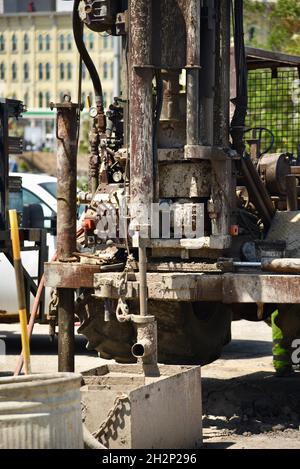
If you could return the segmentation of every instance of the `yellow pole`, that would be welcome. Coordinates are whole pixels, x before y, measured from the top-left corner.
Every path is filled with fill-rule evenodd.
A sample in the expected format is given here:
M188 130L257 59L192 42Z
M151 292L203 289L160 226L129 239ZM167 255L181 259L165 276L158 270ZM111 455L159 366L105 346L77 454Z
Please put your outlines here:
M20 243L18 221L17 214L16 210L10 210L9 213L11 232L11 236L13 252L15 273L16 277L17 292L18 296L19 313L21 332L22 346L22 350L24 361L25 374L31 374L30 357L30 349L28 333L27 328L27 321L26 304L25 295L24 280L22 264L21 258Z

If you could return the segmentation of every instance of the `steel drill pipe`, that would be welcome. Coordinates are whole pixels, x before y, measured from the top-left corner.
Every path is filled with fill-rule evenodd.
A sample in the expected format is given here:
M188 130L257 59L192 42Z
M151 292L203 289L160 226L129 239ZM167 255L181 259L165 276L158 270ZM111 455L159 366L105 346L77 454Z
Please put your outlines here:
M57 158L57 256L59 261L67 261L73 258L73 254L76 250L76 234L77 212L76 206L77 196L77 111L78 105L71 103L67 96L64 104L56 104L57 112L57 137L58 141Z
M230 55L231 33L231 0L223 0L218 2L217 11L217 18L219 18L216 29L216 84L215 91L216 95L215 99L214 120L215 124L214 145L226 148L229 146L229 134L230 112Z
M200 90L200 35L201 13L201 3L197 0L188 0L187 29L187 145L198 145L200 142Z
M131 195L132 217L134 221L140 222L138 213L141 209L145 215L145 219L143 224L147 224L148 215L154 198L154 186L153 175L154 171L153 158L153 102L152 89L153 71L150 67L152 59L151 55L152 25L152 3L147 0L131 0L130 5L130 24L131 22L130 48L131 84L130 105L131 150L130 171L130 189Z
M75 314L74 291L70 289L58 289L57 292L59 300L58 309L58 324L59 328L58 347L58 372L75 372L75 335L74 330Z
M148 312L147 303L148 292L147 291L147 260L146 249L145 247L141 247L140 249L139 247L139 273L140 295L140 312L141 316L146 316Z

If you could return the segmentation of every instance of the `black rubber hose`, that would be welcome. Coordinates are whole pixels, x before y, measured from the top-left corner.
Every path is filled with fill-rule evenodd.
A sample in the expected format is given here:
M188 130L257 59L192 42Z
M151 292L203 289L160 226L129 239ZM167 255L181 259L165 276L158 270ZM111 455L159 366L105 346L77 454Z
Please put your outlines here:
M96 104L98 108L102 111L104 107L102 86L100 78L96 68L85 46L82 34L82 23L79 14L78 9L80 0L74 0L73 17L73 32L76 45L79 53L90 75L93 84L95 96Z
M258 131L260 132L258 141L259 140L262 141L262 133L264 132L269 134L271 138L271 142L269 146L262 152L259 154L259 158L260 157L268 153L272 150L275 143L275 136L273 132L269 129L262 127L254 127L252 128L251 128L244 130L244 134L248 133L252 131Z

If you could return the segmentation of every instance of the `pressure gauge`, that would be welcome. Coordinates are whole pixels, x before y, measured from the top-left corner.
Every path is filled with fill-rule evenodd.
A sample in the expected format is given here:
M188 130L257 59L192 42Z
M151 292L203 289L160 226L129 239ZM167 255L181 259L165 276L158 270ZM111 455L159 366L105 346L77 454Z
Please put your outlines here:
M98 112L96 107L91 107L89 111L89 113L90 117L94 119L95 118L97 117Z
M121 182L123 178L123 174L119 171L115 171L117 172L114 172L113 177L114 182L117 183Z

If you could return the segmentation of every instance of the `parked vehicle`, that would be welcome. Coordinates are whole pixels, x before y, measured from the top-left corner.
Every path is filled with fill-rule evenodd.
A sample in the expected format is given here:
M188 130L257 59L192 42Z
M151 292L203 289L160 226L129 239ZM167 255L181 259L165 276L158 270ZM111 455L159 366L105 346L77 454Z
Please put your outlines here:
M22 179L22 194L24 207L31 205L38 205L42 207L44 218L44 228L48 229L47 238L47 245L49 249L49 258L51 259L55 251L56 243L56 233L55 233L57 206L56 193L56 188L57 182L56 178L45 175L22 174L18 173L11 173L10 176L14 177L18 177ZM14 272L13 268L4 254L0 253L0 311L4 311L10 313L14 313L18 311L16 293ZM22 259L24 267L33 278L37 277L38 273L38 251L22 252ZM26 242L26 247L30 246L34 243Z

